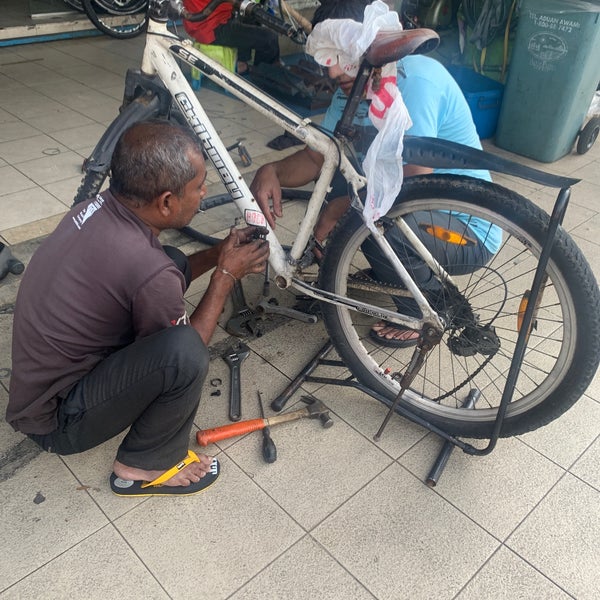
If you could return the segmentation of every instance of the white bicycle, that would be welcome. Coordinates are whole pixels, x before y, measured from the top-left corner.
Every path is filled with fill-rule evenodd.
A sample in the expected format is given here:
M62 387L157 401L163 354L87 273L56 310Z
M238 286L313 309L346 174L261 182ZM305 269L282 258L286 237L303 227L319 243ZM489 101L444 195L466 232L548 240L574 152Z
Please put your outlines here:
M453 175L432 175L407 178L390 213L378 222L378 232L370 233L362 219L361 193L367 180L351 161L351 120L370 77L383 65L413 52L429 51L439 41L434 31L417 29L378 36L363 57L356 83L334 134L321 129L194 48L191 42L169 31L166 24L174 12L191 20L203 19L221 0L213 0L201 14L187 14L177 0L150 0L148 27L141 69L128 71L122 109L86 162L86 172L75 202L86 202L95 196L107 175L114 143L126 127L147 117L183 120L196 134L247 224L265 225L265 218L179 66L178 60L198 69L202 74L324 156L324 163L291 248L284 248L273 230L269 230L271 272L278 287L294 289L322 301L325 325L342 360L362 384L450 434L472 437L491 437L500 410L503 436L518 435L546 424L564 413L584 392L596 372L600 356L600 294L589 265L569 235L549 215L518 194L494 183ZM414 218L441 245L470 243L463 233L438 226L432 217L440 212L449 215L460 213L492 223L502 230L502 245L485 266L451 277L448 266L434 259L407 224ZM432 167L479 168L505 172L561 189L562 200L568 200L570 188L577 180L546 174L476 150L440 140L409 138L405 140L405 161ZM334 173L339 169L347 181L352 207L331 234L317 278L311 267L311 235ZM441 284L435 296L415 283L409 265L402 263L387 241L389 231L400 230ZM418 345L412 348L384 348L368 335L373 324L380 319L422 332ZM295 35L295 29L249 0L233 1L240 13L285 35ZM373 258L366 259L363 250L368 239L377 245L381 260L397 273L397 284L384 283L373 276ZM519 359L519 374L507 408L500 404L520 337L523 350ZM420 317L398 312L400 298L409 298L419 307ZM481 392L475 408L465 408L462 402L472 388Z

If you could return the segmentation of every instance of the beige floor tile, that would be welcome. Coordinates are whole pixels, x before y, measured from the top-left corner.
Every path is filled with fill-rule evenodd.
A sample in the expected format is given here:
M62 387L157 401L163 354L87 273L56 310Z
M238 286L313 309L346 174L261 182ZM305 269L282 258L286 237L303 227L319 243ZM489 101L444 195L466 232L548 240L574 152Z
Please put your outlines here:
M73 177L45 185L44 188L51 194L63 203L67 209L71 208L77 191L82 181L82 175L81 173Z
M468 455L455 448L435 489L445 499L497 538L504 540L519 524L558 480L564 471L516 439L500 439L491 455L479 457ZM442 445L441 440L434 435L430 435L404 455L398 461L422 480L426 479ZM486 446L485 441L472 441L474 446L482 448Z
M592 161L590 156L587 161L579 168L570 173L575 177L584 179L587 181L596 185L600 185L600 175L598 172L598 165L597 161Z
M28 119L28 123L41 131L50 134L77 127L89 125L95 122L84 113L86 112L81 113L59 104L58 108L44 112L41 116Z
M29 137L33 137L39 135L39 130L24 122L17 120L7 120L4 123L0 117L0 143L7 142L13 140L20 140Z
M11 599L20 600L39 598L50 600L63 600L67 598L86 598L86 600L104 600L108 598L134 598L155 600L170 598L123 539L110 524L99 531L85 539L3 593L2 597L7 600Z
M434 598L440 600L453 598L499 545L491 536L398 465L393 465L348 501L313 532L313 537L376 597L413 600Z
M363 587L312 539L308 535L255 577L238 592L231 596L231 600L263 600L267 597L291 600L336 600L341 599L364 600L372 600L373 596Z
M0 179L2 182L2 190L0 194L1 195L9 194L35 187L36 183L26 177L14 167L8 165L6 166L0 166Z
M261 452L262 436L256 433L248 436L227 450L227 454L245 471L252 474L253 480L306 530L310 530L375 477L390 464L391 458L376 448L374 444L349 427L346 423L332 414L334 426L324 429L318 420L300 420L272 428L271 433L278 450L278 460L270 465L263 461ZM286 407L286 411L291 411L304 407L303 403L290 403Z
M11 141L0 143L0 156L13 165L36 159L40 159L57 155L66 151L66 147L60 144L57 140L44 135L38 135L31 137L27 136L20 139L15 139Z
M32 221L36 221L65 212L65 206L55 198L43 189L39 187L35 187L30 189L1 196L0 197L0 212L2 216L3 235L6 230L18 227L27 224L28 228ZM15 242L9 239L10 244Z
M571 473L582 479L587 483L600 491L600 438L597 438L595 441L577 461L570 470Z
M125 434L120 435L97 447L79 454L61 457L63 461L101 509L111 521L119 517L148 500L146 497L132 498L125 498L117 496L110 489L109 480L118 447Z
M0 579L3 588L8 587L53 559L107 524L107 520L94 502L56 455L42 453L28 463L20 464L15 473L0 486L0 502L3 514L3 559L0 563Z
M82 160L80 155L71 151L65 151L64 148L57 151L52 149L48 156L20 163L18 167L20 171L41 186L70 178L81 173L81 168Z
M61 103L51 100L46 96L40 94L36 95L34 91L30 88L25 88L26 91L20 90L4 100L0 99L0 105L5 106L9 109L11 113L23 120L31 124L35 118L42 117L50 112L60 111L63 107Z
M53 133L52 137L65 146L73 150L77 150L89 146L90 140L99 140L106 128L99 124L91 124L68 129L66 128L59 132Z
M571 597L552 582L508 549L502 546L483 567L456 598L456 600L480 600L485 599L528 600L536 598L547 600L566 600Z
M571 202L568 207L563 223L563 227L570 232L585 224L591 219L597 216L598 212L594 207L587 207L575 202ZM548 213L552 214L557 195L556 190L546 188L531 192L528 198Z
M596 244L600 241L597 234L598 228L600 225L600 215L596 214L591 216L573 229L572 233L579 238L582 238ZM600 187L599 189L599 196L600 194Z
M14 431L4 418L0 421L0 456L5 460L13 448L24 439L23 434ZM11 362L5 363L3 359L0 364L0 414L4 417L8 402L8 389L9 378L6 373L9 369L7 367ZM0 466L0 480L5 478L4 468ZM5 339L4 332L0 332L2 342Z
M535 431L519 436L524 442L551 460L567 469L575 462L594 440L598 434L598 429L597 425L600 419L600 404L584 395L563 415L548 425Z
M509 539L505 544L511 549L567 592L580 600L595 599L600 596L600 581L598 577L600 570L600 538L598 534L598 525L600 521L600 493L568 473L530 515Z
M296 542L302 535L302 529L229 459L222 457L222 474L216 484L203 494L187 498L153 498L115 521L117 529L171 597L183 599L202 596L214 600L226 598Z
M66 209L63 209L54 215L31 222L24 223L0 232L3 238L11 245L19 244L38 239L43 236L47 235L56 228L56 226L64 216Z
M367 439L372 440L389 410L385 405L358 389L346 388L338 386L327 385L314 392L315 396L320 399L330 408L350 425L364 435ZM413 446L427 434L427 430L399 416L393 416L389 422L377 446L382 450L395 459L399 457ZM337 371L331 374L335 377L348 377L348 371L340 367ZM313 375L324 376L324 369L320 368Z

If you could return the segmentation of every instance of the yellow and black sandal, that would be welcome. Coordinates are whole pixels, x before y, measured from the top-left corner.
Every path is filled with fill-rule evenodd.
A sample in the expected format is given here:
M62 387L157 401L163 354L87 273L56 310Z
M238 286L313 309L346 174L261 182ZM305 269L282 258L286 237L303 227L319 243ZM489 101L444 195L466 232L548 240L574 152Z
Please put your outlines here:
M186 458L154 480L150 482L146 482L137 480L125 480L117 477L113 472L110 477L110 483L111 489L116 495L123 496L157 496L190 495L196 494L202 492L215 483L220 473L220 463L214 458L208 472L198 482L192 483L188 486L164 486L163 483L168 480L188 465L194 462L199 462L199 459L195 452L188 450L188 454Z

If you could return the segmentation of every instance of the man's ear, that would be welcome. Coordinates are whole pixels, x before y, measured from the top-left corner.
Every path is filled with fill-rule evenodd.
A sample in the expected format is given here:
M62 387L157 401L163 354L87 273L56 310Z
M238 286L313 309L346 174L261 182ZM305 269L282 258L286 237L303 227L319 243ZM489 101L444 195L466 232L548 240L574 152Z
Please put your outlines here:
M165 191L159 196L155 200L155 204L159 212L163 218L168 218L172 214L173 208L173 203L175 200L175 195L169 191Z

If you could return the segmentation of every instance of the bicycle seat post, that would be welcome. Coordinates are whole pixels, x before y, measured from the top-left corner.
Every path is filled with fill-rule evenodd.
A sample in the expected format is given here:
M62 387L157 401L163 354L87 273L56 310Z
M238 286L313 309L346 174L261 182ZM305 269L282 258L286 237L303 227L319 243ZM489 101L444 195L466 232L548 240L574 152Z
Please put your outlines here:
M362 61L356 78L345 106L341 117L336 126L334 134L337 139L343 138L348 140L352 140L355 132L353 125L353 120L363 97L373 68L368 62Z

